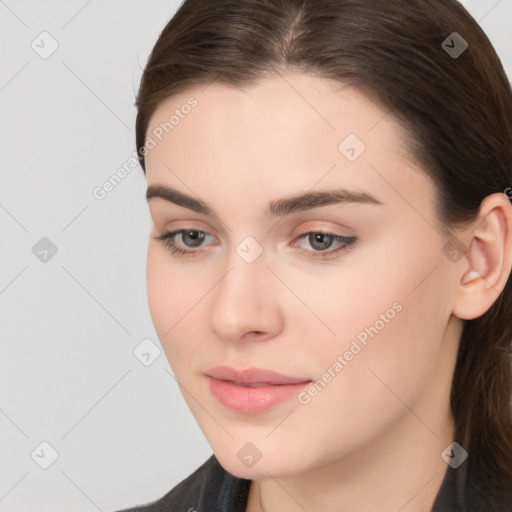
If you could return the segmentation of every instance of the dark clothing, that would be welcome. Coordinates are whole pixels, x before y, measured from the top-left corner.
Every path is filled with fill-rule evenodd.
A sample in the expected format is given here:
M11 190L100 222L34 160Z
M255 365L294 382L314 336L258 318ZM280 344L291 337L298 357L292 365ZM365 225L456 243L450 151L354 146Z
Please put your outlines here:
M220 464L214 455L213 455L195 471L162 497L154 502L117 512L245 512L251 480L237 478L226 471ZM464 501L464 483L467 464L464 463L456 469L449 467L433 508L433 512L466 512ZM482 508L482 512L490 512L490 509Z
M160 499L145 505L141 505L137 507L117 512L245 512L251 480L241 479L235 477L226 471L219 463L213 454L209 459L191 474Z

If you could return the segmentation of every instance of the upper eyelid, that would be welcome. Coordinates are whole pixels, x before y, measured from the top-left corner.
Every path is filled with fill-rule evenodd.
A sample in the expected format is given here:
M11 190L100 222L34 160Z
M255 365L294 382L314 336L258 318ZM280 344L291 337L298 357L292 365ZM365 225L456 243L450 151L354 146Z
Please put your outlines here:
M162 222L156 217L153 221L153 225L160 231L170 232L171 231L177 231L182 229L187 230L201 231L211 235L210 228L208 227L204 228L195 226L196 223L202 224L204 222L199 219L175 220L177 221ZM347 230L349 234L339 235L349 237L354 230L347 223L346 225L339 222L323 220L321 218L317 219L311 219L307 220L298 218L292 223L301 225L305 223L319 223L323 225L320 228L316 227L304 228L305 232L314 231L312 232L323 231L335 232L339 230ZM176 223L183 224L183 227L177 226L179 227L166 228L165 226L171 223ZM337 225L337 227L326 227L325 222ZM223 229L219 229L214 226L213 231L223 231ZM162 223L164 227L158 229L157 225ZM234 230L230 229L228 230L232 232Z
M304 234L311 233L325 233L348 237L352 236L351 234L347 234L337 233L338 229L334 228L324 227L310 227L301 229L299 233L295 235L296 237ZM158 229L164 234L173 232L177 234L184 231L195 231L207 234L207 235L217 237L214 235L207 229L200 228L193 226L188 225L183 227L166 228ZM344 228L350 231L352 231L348 228Z

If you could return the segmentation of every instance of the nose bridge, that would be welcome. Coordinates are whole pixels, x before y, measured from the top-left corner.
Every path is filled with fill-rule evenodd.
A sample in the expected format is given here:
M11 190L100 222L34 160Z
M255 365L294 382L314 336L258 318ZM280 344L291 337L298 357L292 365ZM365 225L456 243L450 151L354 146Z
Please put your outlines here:
M276 307L271 289L271 282L272 274L266 266L267 262L261 246L253 239L248 237L235 247L226 264L226 272L217 285L211 312L211 327L221 339L236 340L243 336L245 332L252 331L262 332L271 330Z

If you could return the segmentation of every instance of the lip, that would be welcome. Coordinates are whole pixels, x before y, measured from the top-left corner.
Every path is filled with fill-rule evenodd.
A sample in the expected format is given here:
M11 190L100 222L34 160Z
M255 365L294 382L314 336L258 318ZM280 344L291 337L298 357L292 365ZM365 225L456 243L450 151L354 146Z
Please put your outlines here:
M210 390L220 403L233 410L246 414L258 414L296 395L311 383L311 379L291 377L268 370L253 367L243 370L239 370L225 366L217 366L205 372L209 382ZM249 387L250 384L264 384L256 387Z

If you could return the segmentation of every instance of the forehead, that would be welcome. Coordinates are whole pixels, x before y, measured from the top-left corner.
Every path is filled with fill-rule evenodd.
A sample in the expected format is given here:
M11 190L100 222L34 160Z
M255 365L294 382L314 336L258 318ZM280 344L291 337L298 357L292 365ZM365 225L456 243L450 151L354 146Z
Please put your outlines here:
M146 135L153 138L156 144L146 157L148 184L158 183L175 185L185 192L187 187L204 197L221 188L229 198L242 192L246 199L266 191L267 195L277 197L312 187L317 182L325 186L346 186L389 197L401 189L411 197L415 188L426 194L424 183L430 186L426 176L412 161L406 150L401 126L394 116L361 92L340 82L310 75L291 74L266 77L245 88L218 82L194 85L163 101L152 116Z
M309 74L295 73L268 75L251 84L241 87L216 81L192 86L161 102L151 117L147 132L149 136L156 130L158 137L167 139L166 135L172 132L176 147L181 145L186 137L190 142L204 144L208 141L220 141L223 134L241 136L249 134L266 144L266 148L273 147L272 140L277 140L280 144L307 138L313 139L320 136L327 143L332 140L340 142L351 131L366 143L374 143L385 138L385 143L397 152L401 152L401 126L388 110L354 88L340 82ZM377 136L372 139L371 134L378 126Z
M252 84L241 86L215 81L204 84L197 84L186 89L161 102L153 114L148 127L148 134L161 124L168 122L173 113L181 114L179 124L198 124L213 135L216 127L225 124L236 125L238 129L258 131L258 128L278 130L282 127L286 127L288 132L295 127L302 129L304 135L323 130L327 132L342 132L348 126L362 134L370 130L386 115L386 126L393 125L394 130L399 132L400 126L392 116L387 116L387 109L378 105L361 92L343 83L309 74L295 72L276 75L266 75ZM187 106L192 100L197 104L191 109ZM174 120L172 130L178 132L178 127ZM188 117L192 119L186 123L180 122Z

